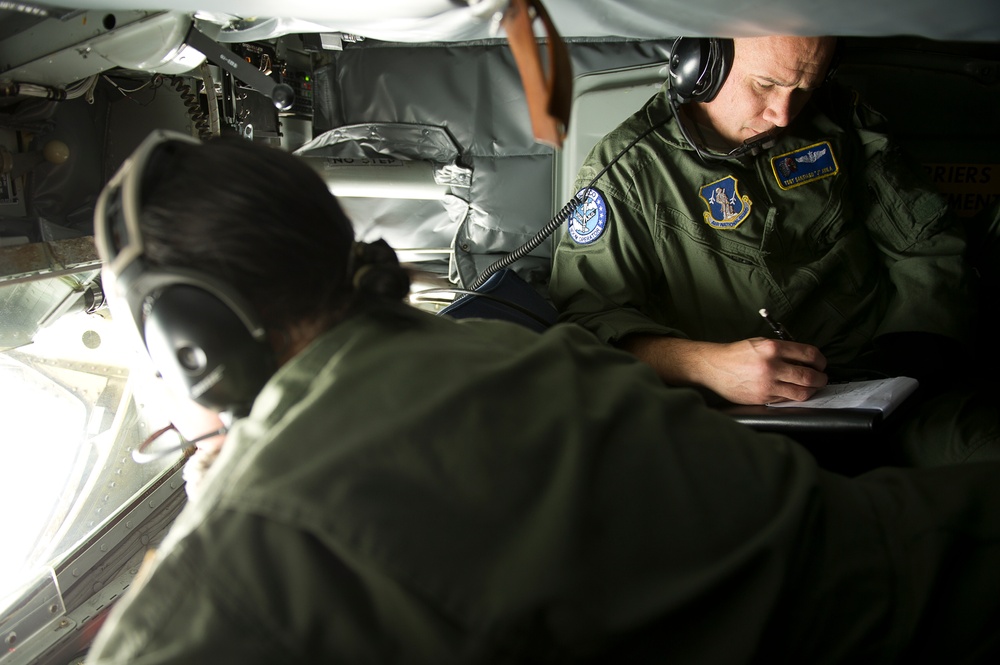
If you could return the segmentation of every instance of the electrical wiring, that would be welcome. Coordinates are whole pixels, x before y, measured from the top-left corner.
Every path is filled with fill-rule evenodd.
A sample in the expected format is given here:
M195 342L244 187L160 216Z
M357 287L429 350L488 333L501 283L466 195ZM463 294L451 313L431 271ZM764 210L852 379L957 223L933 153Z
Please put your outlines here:
M101 78L112 86L127 99L141 106L147 106L155 99L156 93L163 84L164 80L163 76L158 74L152 76L149 80L137 87L129 89L120 85L107 75L102 73ZM147 101L141 102L133 97L133 95L147 88L153 90L153 96Z

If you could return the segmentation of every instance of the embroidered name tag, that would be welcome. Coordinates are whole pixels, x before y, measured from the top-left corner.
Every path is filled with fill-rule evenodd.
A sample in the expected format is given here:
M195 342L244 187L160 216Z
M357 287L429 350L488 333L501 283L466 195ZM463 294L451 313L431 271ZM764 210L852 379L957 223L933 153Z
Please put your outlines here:
M780 155L771 159L771 166L780 188L786 190L837 174L839 169L830 144L825 141L801 149Z
M578 199L582 198L582 202L574 211L568 221L568 233L577 244L590 244L597 240L603 233L607 223L607 207L602 195L596 189L588 188L577 194Z
M710 211L704 213L704 221L714 228L721 229L733 229L740 225L750 213L752 203L749 197L738 193L738 182L732 175L702 187L699 193Z

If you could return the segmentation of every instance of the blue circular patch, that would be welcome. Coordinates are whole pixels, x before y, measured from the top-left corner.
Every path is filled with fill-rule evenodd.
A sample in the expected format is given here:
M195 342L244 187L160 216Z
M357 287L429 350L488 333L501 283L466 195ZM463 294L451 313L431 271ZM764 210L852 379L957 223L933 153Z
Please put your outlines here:
M589 188L577 193L577 199L583 201L575 209L568 221L568 233L576 243L583 245L593 243L603 234L607 223L607 207L602 195L596 189Z

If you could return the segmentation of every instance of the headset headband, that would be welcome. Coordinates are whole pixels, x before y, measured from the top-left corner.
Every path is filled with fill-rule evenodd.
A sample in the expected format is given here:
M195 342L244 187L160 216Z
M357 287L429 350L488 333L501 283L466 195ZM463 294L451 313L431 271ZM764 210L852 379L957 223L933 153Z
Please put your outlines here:
M95 208L95 244L106 274L121 296L133 304L128 292L152 293L156 289L172 283L185 283L210 291L232 308L256 338L263 339L264 330L244 298L214 278L194 270L174 269L163 271L148 268L144 263L145 248L140 226L141 198L142 187L148 166L158 152L166 149L171 142L199 145L201 141L185 134L164 130L154 130L123 163L101 193ZM142 335L143 317L139 301L129 308L130 316Z
M95 207L95 244L103 264L103 281L113 297L108 301L114 318L129 317L159 373L197 402L220 411L243 412L273 372L274 360L265 329L252 306L236 289L205 273L192 269L149 266L140 224L143 190L150 164L169 157L172 147L201 144L200 140L178 133L159 130L152 132L126 160L104 188Z
M141 207L141 184L151 156L169 142L174 141L196 145L201 142L187 135L163 130L154 130L123 163L102 191L97 203L95 213L95 241L99 255L106 269L115 275L123 274L131 264L144 254L144 250L139 222Z

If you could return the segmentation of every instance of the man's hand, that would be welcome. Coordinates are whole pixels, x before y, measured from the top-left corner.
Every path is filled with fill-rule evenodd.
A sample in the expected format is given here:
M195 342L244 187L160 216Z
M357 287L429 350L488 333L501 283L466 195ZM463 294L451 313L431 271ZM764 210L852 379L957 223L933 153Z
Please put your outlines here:
M758 337L730 343L714 343L651 335L633 335L624 339L620 346L652 366L666 382L675 385L700 386L710 389L728 401L739 404L762 404L781 401L801 401L809 398L829 381L825 373L826 359L816 347L802 343Z

